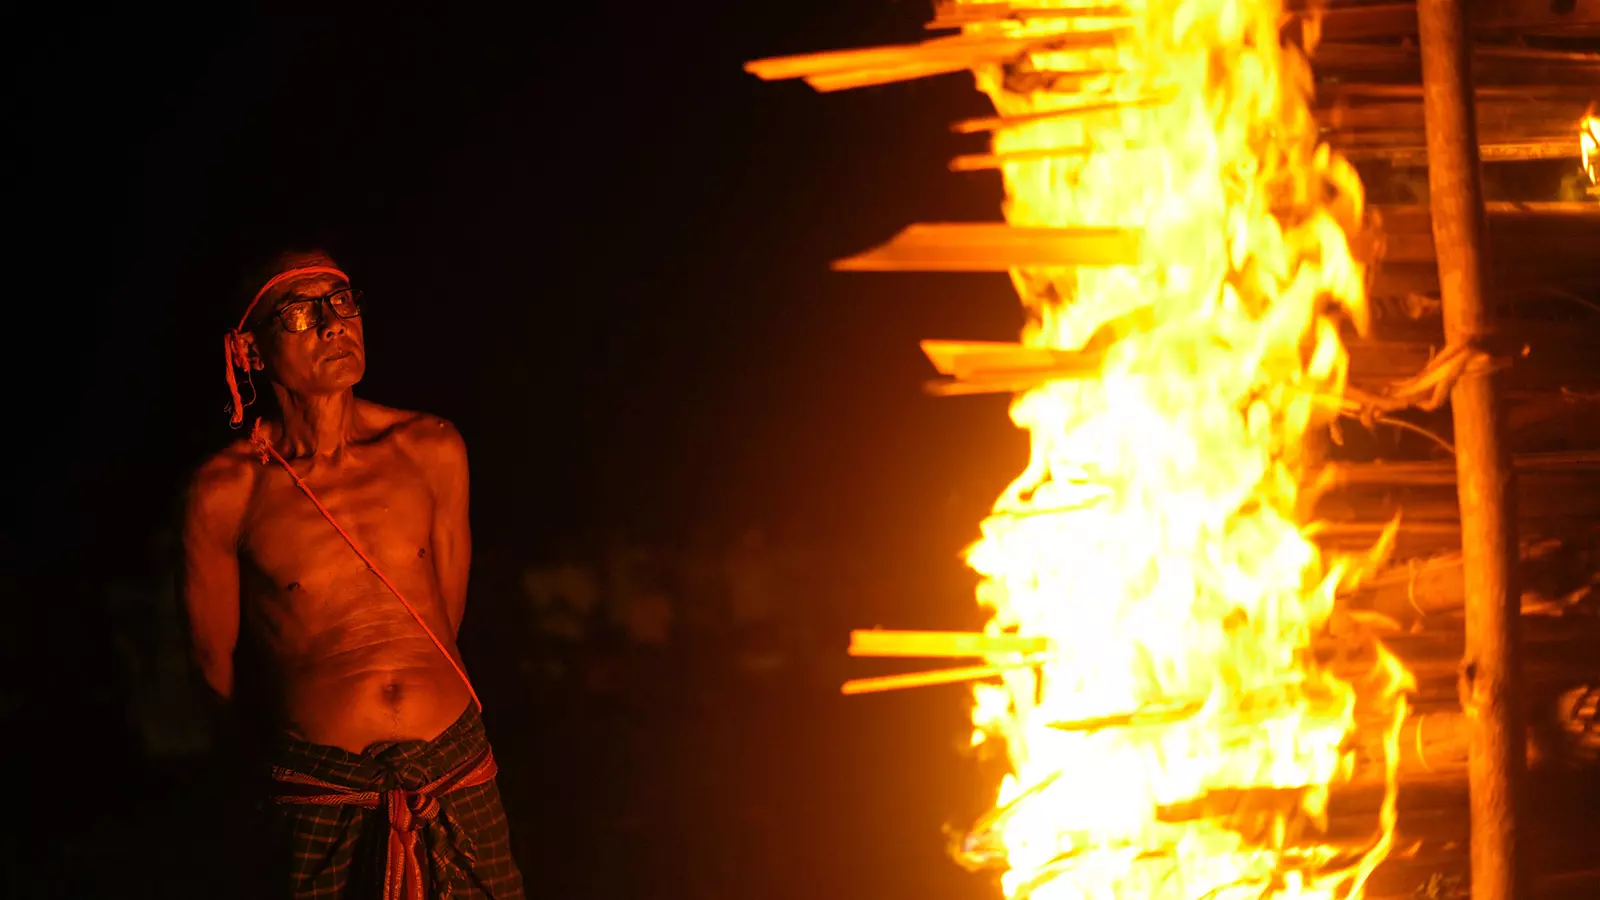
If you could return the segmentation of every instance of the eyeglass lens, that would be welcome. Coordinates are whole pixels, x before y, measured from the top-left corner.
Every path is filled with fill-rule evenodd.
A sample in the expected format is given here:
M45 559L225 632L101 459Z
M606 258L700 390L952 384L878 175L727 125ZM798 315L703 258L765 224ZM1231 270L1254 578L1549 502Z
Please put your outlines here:
M325 297L305 300L286 305L279 310L278 314L285 330L289 332L301 332L317 326L322 322L322 306L325 301L339 318L350 318L360 314L360 292L348 288L333 293Z

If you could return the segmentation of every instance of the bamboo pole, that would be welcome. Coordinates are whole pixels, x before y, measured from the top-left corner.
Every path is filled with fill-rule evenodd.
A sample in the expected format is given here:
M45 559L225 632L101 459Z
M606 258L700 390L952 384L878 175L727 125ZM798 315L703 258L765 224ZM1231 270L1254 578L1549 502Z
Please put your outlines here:
M1470 725L1469 787L1471 811L1470 869L1473 900L1516 900L1526 896L1518 834L1519 793L1526 763L1519 693L1519 594L1513 582L1518 553L1513 512L1512 473L1504 445L1494 372L1464 373L1452 391L1466 595L1465 650L1460 671L1460 693ZM1418 0L1418 15L1432 220L1442 294L1446 338L1448 343L1475 342L1490 331L1489 312L1482 293L1485 222L1472 94L1471 55L1462 0Z

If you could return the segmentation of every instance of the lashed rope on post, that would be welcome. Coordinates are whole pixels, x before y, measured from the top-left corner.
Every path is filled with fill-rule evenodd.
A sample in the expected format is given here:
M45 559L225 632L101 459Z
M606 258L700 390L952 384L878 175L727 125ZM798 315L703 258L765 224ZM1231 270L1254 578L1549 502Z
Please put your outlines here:
M1353 418L1369 429L1384 424L1416 432L1430 439L1454 455L1454 445L1421 427L1388 414L1413 408L1428 412L1437 411L1448 400L1457 381L1465 374L1499 370L1509 366L1509 360L1491 355L1473 342L1452 344L1433 357L1420 373L1410 378L1394 382L1382 393L1367 391L1347 385L1339 404L1340 414Z
M1510 361L1495 357L1471 343L1450 345L1431 359L1428 365L1415 376L1394 383L1381 394L1347 386L1345 390L1346 406L1361 410L1362 416L1384 412L1394 412L1409 408L1434 411L1443 406L1456 382L1465 374L1496 370L1508 366Z

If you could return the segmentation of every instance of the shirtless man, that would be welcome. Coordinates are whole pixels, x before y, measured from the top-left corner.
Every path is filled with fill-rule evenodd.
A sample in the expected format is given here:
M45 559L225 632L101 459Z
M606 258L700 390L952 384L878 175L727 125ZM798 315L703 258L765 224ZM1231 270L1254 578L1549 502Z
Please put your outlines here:
M366 365L358 291L325 253L284 253L256 285L262 288L230 341L230 362L251 382L268 381L280 413L200 466L188 490L184 536L184 591L195 663L218 698L233 698L235 649L242 631L262 652L268 668L269 700L281 738L272 751L278 794L274 799L289 845L287 897L366 897L403 883L404 896L434 896L448 881L452 897L522 897L522 889L493 775L494 762L455 641L465 606L470 560L467 459L463 439L450 423L438 417L383 407L353 397ZM350 806L350 792L381 792L376 801Z

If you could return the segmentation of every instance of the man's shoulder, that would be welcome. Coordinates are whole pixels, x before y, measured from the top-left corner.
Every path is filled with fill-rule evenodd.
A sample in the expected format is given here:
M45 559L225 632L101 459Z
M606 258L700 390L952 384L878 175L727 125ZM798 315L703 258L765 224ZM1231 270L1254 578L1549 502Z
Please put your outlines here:
M191 489L200 489L214 491L227 491L249 486L253 482L261 463L259 456L246 437L234 441L202 462L194 472L190 483Z
M187 488L187 504L191 518L199 518L215 522L234 519L243 514L255 485L261 463L249 440L240 438L206 459L194 470Z
M465 460L465 443L455 425L443 417L429 413L399 409L364 402L363 414L380 430L386 440L391 440L407 452L435 465Z

